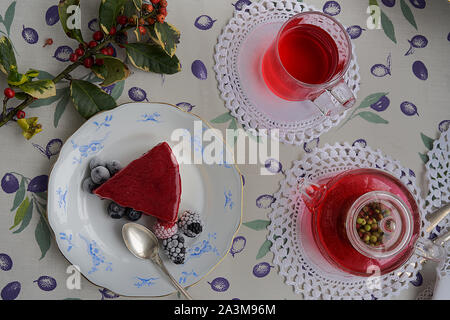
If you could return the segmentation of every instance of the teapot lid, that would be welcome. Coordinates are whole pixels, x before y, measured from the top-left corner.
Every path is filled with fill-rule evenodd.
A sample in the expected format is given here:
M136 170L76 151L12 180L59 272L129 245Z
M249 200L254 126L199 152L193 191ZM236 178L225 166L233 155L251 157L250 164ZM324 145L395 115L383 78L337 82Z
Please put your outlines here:
M401 199L392 193L381 191L374 191L365 194L358 198L353 204L349 210L346 220L346 230L348 238L352 245L357 251L366 256L374 259L389 258L401 252L407 246L411 239L413 232L413 217L409 209Z

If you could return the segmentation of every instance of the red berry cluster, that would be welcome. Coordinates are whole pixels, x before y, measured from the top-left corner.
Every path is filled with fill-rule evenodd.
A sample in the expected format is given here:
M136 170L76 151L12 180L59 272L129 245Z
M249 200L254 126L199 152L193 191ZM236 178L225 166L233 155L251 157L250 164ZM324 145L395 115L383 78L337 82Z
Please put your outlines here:
M155 22L164 23L165 19L167 15L167 8L166 10L168 4L166 0L151 0L151 3L143 4L142 7L144 17L146 17L145 19L142 17L140 18L136 15L129 17L122 15L117 18L117 23L122 26L127 25L137 25L140 33L142 34L146 34L147 30L144 26L147 22L148 25L153 25Z
M70 55L69 60L72 62L76 62L85 55L87 49L92 49L98 46L104 38L104 35L102 31L97 31L93 33L93 39L88 43L80 43L78 48ZM93 56L89 56L83 59L83 65L87 68L91 68L94 64L100 66L104 64L104 60L100 58L95 59ZM109 46L101 49L100 51L102 54L111 56L115 53L113 47ZM116 27L113 26L110 31L110 35L116 35Z

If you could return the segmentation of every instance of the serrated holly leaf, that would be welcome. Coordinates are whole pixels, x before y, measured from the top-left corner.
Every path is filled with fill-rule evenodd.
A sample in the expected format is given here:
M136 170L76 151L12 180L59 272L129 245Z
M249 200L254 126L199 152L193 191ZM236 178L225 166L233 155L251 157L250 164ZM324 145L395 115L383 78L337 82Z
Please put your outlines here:
M19 207L18 207L14 218L14 222L13 226L12 226L8 229L11 230L13 229L21 223L26 213L29 206L30 206L30 202L28 197L26 197L21 203Z
M66 108L66 107L70 100L70 97L68 93L67 95L63 96L61 100L58 103L55 108L54 115L54 127L57 128L58 126L59 121Z
M266 220L256 220L252 221L243 223L245 226L256 231L259 231L264 230L270 225L270 221Z
M87 81L81 80L72 80L70 87L70 95L77 111L85 118L89 118L98 112L105 110L109 110L114 108L117 106L115 101L112 97L95 85Z
M35 80L37 81L33 81L27 82L19 86L20 89L26 93L37 99L45 99L56 95L56 90L55 83L51 80Z
M401 0L400 3L402 12L404 16L407 20L416 30L418 29L413 13L407 3L403 0Z
M421 138L425 146L428 150L432 150L433 149L434 139L431 138L422 133L421 134Z
M388 37L390 39L395 43L397 43L394 26L392 22L389 18L384 12L383 10L380 10L381 16L381 24L383 29L385 33Z
M165 22L163 23L157 23L153 24L151 28L153 30L150 34L153 41L162 47L167 54L172 57L175 54L177 45L180 41L180 31L173 26Z
M0 39L0 69L4 74L8 75L12 66L17 66L17 64L15 56L12 45L10 41L10 39L3 35Z
M130 62L137 68L147 72L151 72L163 74L173 74L179 72L181 69L181 65L176 55L170 57L159 45L148 43L131 43L125 45L127 56Z
M80 0L60 0L58 7L59 16L62 27L67 36L80 42L80 43L84 43L81 31L81 14L80 3L79 5Z
M102 0L99 9L99 23L100 27L105 34L108 34L112 27L116 25L116 20L118 16L126 4L127 0Z
M29 105L30 108L36 108L53 104L55 102L61 99L61 97L66 96L69 94L68 87L60 89L56 89L56 95L53 96L45 99L40 99L36 100Z
M366 112L361 112L356 115L359 116L365 120L372 123L379 124L388 124L389 122L378 115L374 113L369 111L364 111Z
M100 55L95 56L104 60L104 64L101 66L96 65L92 67L92 71L96 74L96 76L104 81L99 85L104 87L109 86L115 83L123 80L127 78L130 74L128 67L119 59L110 56Z
M133 0L129 0L124 4L123 15L130 17L134 15L137 15L138 13L141 9L141 7L137 8L134 1Z
M269 252L272 245L272 242L270 240L266 240L262 245L259 250L257 254L256 259L258 260L264 257Z

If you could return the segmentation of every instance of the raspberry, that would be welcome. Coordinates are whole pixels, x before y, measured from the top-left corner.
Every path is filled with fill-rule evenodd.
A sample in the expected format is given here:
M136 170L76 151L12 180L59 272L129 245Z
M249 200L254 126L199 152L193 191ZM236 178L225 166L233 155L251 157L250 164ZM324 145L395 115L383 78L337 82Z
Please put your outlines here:
M184 237L180 234L175 234L169 238L162 241L163 250L164 252L170 260L176 264L183 264L185 261L185 254L186 252L185 241Z
M178 221L178 226L181 232L182 232L187 236L192 238L198 236L203 230L203 224L198 214L190 211L185 211Z
M173 235L177 233L178 229L178 227L176 223L167 223L160 220L158 220L153 226L153 231L158 239L167 239L173 236Z

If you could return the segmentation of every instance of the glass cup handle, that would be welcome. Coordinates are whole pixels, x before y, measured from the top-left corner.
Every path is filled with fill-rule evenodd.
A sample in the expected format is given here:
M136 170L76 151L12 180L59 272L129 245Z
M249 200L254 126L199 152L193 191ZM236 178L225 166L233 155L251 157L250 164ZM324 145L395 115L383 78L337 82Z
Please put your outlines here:
M341 114L355 105L356 99L350 87L342 80L331 88L321 93L318 97L313 100L313 102L323 115L327 116L331 116Z

